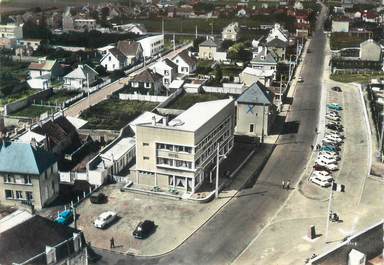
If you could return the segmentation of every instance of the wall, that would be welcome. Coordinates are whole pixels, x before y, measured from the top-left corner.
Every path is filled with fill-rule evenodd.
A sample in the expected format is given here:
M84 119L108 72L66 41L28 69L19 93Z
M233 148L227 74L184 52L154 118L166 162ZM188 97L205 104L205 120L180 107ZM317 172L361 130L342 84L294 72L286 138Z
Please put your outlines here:
M162 108L166 107L166 106L180 95L184 90L181 88L180 88L177 90L169 96L168 97L167 99L160 103L157 107L158 108Z
M22 99L5 105L4 108L4 115L9 115L9 114L18 110L30 104L35 100L35 101L45 99L51 95L52 93L52 89L46 89L48 90L43 90L32 95L25 99Z
M103 137L105 141L111 141L115 139L119 134L119 131L109 130L101 130L83 129L79 129L78 132L79 134L90 135L91 138L95 140L99 140Z
M119 93L119 99L122 100L135 100L142 101L159 102L163 102L168 98L167 96L163 96L145 95L140 94L134 93L136 94L131 94Z
M208 93L213 93L230 94L242 94L245 89L245 86L244 88L234 87L221 87L207 86L203 86L203 90Z
M349 242L347 241L341 244L336 248L314 259L311 263L313 265L332 265L336 264L341 265L348 265L348 255L353 248L367 255L367 260L371 259L377 256L383 252L384 246L383 237L384 233L383 228L383 221L381 223L374 225L366 230L352 237Z

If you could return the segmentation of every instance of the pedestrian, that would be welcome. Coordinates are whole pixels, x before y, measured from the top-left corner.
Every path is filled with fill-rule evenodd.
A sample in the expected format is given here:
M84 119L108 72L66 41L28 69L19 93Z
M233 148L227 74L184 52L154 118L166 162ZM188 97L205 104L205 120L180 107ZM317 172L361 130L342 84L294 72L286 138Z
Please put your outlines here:
M286 189L289 190L290 188L290 181L288 180L286 184Z
M317 134L318 132L318 128L316 126L315 131Z
M110 249L115 248L115 244L113 236L110 240L110 248L112 248Z
M285 182L286 181L282 180L282 189L285 189Z
M314 148L314 146L312 144L311 147L312 151Z

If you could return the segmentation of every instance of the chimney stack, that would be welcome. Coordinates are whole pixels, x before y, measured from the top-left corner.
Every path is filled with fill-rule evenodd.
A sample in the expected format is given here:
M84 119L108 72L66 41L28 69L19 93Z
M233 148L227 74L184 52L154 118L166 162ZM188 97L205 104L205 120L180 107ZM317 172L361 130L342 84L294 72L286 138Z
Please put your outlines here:
M166 116L164 116L162 120L164 126L168 126L168 117Z
M156 124L156 118L154 115L152 118L152 125L155 126Z

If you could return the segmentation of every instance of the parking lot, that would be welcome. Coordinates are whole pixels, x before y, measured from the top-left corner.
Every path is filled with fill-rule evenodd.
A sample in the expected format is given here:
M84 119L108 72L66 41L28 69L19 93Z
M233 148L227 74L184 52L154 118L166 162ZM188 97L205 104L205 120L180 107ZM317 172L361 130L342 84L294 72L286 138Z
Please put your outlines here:
M209 218L222 204L222 200L215 200L206 204L202 204L185 201L167 199L159 197L120 191L120 184L115 184L104 187L101 191L108 196L108 202L104 204L92 204L89 199L82 203L77 209L77 214L79 214L79 218L77 222L78 228L84 232L86 241L90 241L92 246L106 249L110 249L110 240L113 236L116 246L113 250L125 253L132 253L138 255L147 255L160 254L169 250L177 246L193 231ZM148 238L144 240L136 239L131 235L137 224L146 219L153 220L157 227L155 232ZM117 212L118 216L118 220L105 229L98 229L94 227L93 220L102 213L109 210Z

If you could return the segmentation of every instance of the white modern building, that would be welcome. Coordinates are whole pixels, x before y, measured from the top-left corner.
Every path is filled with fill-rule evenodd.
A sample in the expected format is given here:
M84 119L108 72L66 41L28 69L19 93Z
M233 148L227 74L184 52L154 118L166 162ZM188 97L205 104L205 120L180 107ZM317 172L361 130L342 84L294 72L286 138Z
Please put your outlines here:
M197 103L176 117L172 120L168 122L167 117L163 118L161 123L158 123L155 118L151 123L136 125L136 175L132 177L132 181L137 184L153 187L157 186L164 189L175 189L187 194L193 194L202 184L207 177L214 177L218 145L220 149L220 154L229 154L233 148L234 118L234 100L230 98L220 100Z
M120 137L115 140L101 151L99 155L94 158L89 162L87 166L88 170L88 183L95 185L101 185L106 181L108 177L116 175L122 171L135 157L135 139L131 137Z
M150 57L151 57L158 54L163 51L164 47L164 35L153 35L155 36L146 37L137 41L140 43L143 50L143 55L145 58Z

